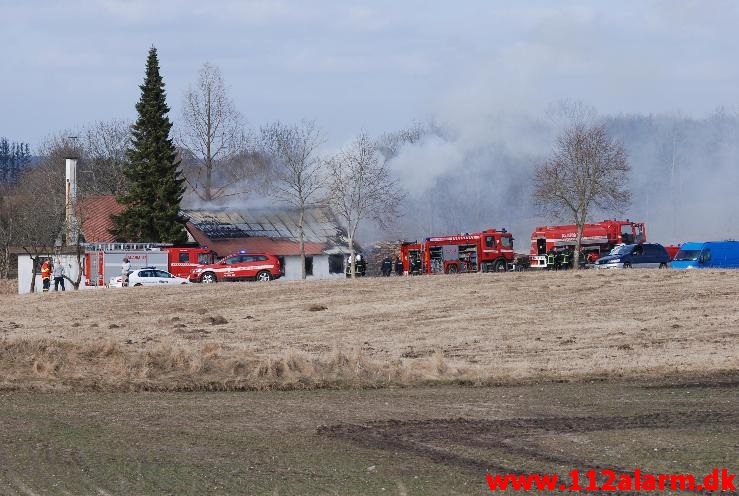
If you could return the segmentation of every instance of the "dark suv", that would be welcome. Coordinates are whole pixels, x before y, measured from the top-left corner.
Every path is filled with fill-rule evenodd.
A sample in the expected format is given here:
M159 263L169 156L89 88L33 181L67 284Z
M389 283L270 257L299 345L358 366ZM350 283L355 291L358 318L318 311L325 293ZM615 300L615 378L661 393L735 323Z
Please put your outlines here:
M670 263L670 258L667 252L663 246L659 244L645 244L633 244L623 245L612 250L610 254L597 260L594 265L595 268L667 268Z

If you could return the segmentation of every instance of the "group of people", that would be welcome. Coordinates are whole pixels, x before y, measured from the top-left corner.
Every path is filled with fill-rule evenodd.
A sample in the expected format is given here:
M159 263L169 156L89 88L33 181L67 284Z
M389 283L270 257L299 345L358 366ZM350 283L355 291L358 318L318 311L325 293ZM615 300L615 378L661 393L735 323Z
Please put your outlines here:
M383 276L388 277L394 272L399 276L402 276L404 272L402 262L399 256L396 256L394 261L387 255L382 262L381 271Z
M547 268L550 270L569 269L573 268L574 250L570 247L562 249L551 249L547 254Z
M355 263L355 275L361 277L365 276L366 272L366 262L364 258L361 254L356 254L354 259ZM346 276L351 278L351 257L347 260L346 267Z
M62 291L65 291L65 278L66 274L65 269L60 259L56 259L52 264L52 259L45 259L41 266L42 288L43 293L50 290L52 276L54 280L54 291L58 291L60 286Z

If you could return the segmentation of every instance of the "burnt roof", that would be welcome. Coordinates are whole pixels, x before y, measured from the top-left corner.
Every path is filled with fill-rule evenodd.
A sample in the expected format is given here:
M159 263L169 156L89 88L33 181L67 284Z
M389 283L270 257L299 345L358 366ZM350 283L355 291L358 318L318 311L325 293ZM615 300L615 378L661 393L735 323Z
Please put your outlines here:
M229 208L212 208L208 209L188 209L181 212L187 217L190 223L205 234L210 240L261 237L280 239L296 240L298 236L298 225L299 211L295 209L284 209L268 208L236 210ZM306 242L320 243L343 244L344 232L333 213L326 207L314 207L306 209L304 219L304 234Z

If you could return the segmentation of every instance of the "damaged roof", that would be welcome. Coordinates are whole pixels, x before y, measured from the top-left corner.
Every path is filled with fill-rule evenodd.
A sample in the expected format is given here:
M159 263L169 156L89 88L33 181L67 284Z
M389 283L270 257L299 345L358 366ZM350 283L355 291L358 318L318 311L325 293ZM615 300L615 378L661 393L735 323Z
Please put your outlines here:
M206 244L211 247L220 255L239 247L281 255L292 255L299 254L298 244L298 229L299 209L255 208L239 210L225 208L186 209L181 212L198 232L191 230L192 234L200 244ZM328 207L314 207L306 209L304 219L304 235L307 254L319 254L340 247L347 246L345 233Z

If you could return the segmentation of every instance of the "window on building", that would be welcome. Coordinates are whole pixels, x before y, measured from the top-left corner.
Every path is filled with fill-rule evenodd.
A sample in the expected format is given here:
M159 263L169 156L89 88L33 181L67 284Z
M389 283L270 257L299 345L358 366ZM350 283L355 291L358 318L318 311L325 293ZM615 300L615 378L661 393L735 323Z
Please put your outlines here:
M313 257L311 256L306 256L305 259L305 271L307 276L312 276L313 274Z
M340 254L329 255L328 261L329 263L329 274L344 274L344 256Z

